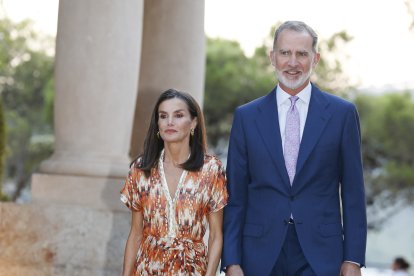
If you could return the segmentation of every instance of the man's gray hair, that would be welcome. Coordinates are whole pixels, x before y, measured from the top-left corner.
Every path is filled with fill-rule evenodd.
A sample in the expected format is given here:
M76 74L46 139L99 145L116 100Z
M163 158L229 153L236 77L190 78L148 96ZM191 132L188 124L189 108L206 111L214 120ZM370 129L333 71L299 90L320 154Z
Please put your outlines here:
M298 32L307 32L312 38L312 47L314 52L317 53L317 49L318 37L317 33L309 26L303 22L301 21L286 21L276 29L274 36L273 49L275 49L276 43L279 36L282 31L287 30L292 30Z

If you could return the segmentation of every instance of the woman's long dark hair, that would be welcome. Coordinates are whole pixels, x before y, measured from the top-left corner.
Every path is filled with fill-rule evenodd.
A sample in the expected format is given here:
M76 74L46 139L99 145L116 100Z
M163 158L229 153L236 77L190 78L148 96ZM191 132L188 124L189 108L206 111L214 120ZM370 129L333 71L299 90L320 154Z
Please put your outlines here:
M181 168L190 171L197 171L204 165L204 156L207 150L204 117L199 105L196 101L190 94L173 89L169 89L160 95L153 110L149 127L144 142L144 152L136 158L131 164L143 170L146 176L149 177L152 168L156 167L162 150L164 147L164 141L157 135L158 131L159 107L161 103L167 100L175 98L183 100L187 106L192 119L197 118L197 124L194 130L194 135L190 137L190 149L191 151L190 156L185 163L181 164Z

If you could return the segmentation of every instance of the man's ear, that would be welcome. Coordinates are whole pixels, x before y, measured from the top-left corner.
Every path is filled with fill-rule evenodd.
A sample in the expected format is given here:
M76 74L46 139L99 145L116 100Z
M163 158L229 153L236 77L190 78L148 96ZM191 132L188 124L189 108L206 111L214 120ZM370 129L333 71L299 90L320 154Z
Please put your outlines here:
M274 52L272 49L269 53L269 58L273 67L275 67L274 58Z
M320 57L320 53L316 53L316 54L313 61L313 67L317 67L315 66L319 63Z

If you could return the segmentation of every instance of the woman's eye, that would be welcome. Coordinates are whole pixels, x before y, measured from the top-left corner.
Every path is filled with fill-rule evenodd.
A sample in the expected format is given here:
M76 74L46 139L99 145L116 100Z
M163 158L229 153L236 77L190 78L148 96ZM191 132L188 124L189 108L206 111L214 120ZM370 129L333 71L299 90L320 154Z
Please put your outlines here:
M184 115L180 113L179 113L177 114L176 115L177 118L182 118Z
M161 114L160 116L159 114L159 118L164 119L167 117L165 114Z

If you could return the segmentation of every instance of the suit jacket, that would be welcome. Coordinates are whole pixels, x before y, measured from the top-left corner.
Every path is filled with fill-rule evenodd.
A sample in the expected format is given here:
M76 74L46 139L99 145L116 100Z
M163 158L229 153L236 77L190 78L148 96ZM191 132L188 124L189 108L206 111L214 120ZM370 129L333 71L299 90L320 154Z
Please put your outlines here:
M306 258L317 275L326 276L339 275L340 266L344 260L356 262L364 266L367 230L359 120L355 105L340 98L322 91L312 84L312 89L308 112L299 152L295 177L291 187L284 161L278 116L275 89L267 95L236 109L230 137L227 166L229 202L224 211L224 240L222 258L222 268L234 264L240 264L246 275L268 275L274 266L282 247L288 227L286 221L292 213L295 220L297 235Z

